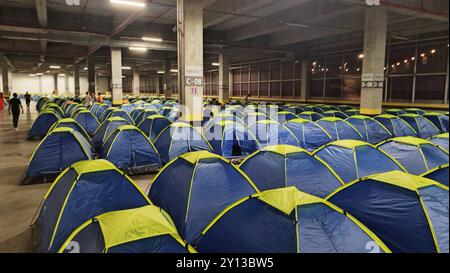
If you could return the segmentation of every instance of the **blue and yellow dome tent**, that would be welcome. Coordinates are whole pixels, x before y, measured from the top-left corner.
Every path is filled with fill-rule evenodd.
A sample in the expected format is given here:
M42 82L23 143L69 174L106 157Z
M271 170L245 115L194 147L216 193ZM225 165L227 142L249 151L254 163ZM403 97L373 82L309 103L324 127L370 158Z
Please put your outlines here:
M203 229L220 213L229 205L242 198L257 192L256 188L249 178L240 170L221 156L205 151L198 151L184 154L178 157L165 166L152 181L148 195L154 204L162 208L171 216L176 227L182 237L189 243L193 242L200 234ZM211 181L211 174L214 174L214 181Z
M385 114L396 116L398 116L408 113L404 110L395 108L389 108L391 109L387 109L383 112L385 112Z
M203 132L209 131L211 127L218 123L225 121L230 121L238 123L245 126L245 124L241 119L234 115L229 113L226 113L222 114L218 114L214 116L207 121L205 123L203 126Z
M156 172L161 168L162 164L158 153L152 142L148 138L145 134L136 127L132 125L122 125L114 130L108 137L103 144L102 150L99 157L106 159L113 163L116 167L132 175Z
M58 252L63 253L196 253L195 249L185 243L179 235L176 229L170 221L170 217L163 212L160 208L150 205L131 209L107 212L90 219L78 227L67 239L61 247Z
M420 115L414 114L408 114L410 113L399 116L408 123L415 130L419 138L427 139L434 136L439 134L440 132L439 130L432 122Z
M435 112L430 112L426 113L422 116L424 117L434 124L440 131L441 133L445 133L449 132L449 117L443 114Z
M281 108L285 111L286 111L290 112L296 115L300 114L300 113L305 111L304 108L298 105L286 105Z
M163 163L167 163L176 157L183 154L188 152L204 150L211 151L213 150L208 142L201 133L198 132L195 128L188 124L183 122L176 122L163 129L156 139L154 143L160 155L161 159Z
M26 184L47 182L51 182L66 168L77 161L93 159L91 146L79 132L71 128L61 127L53 130L46 136L36 148L31 157L27 167L25 177L22 182L22 184Z
M421 116L427 113L426 112L426 111L423 110L418 108L408 108L403 111L406 111L406 113L419 115Z
M427 139L431 142L436 144L448 152L449 152L449 133L445 133L443 134L437 135L429 139Z
M158 112L154 110L150 109L146 109L140 113L139 114L134 120L134 121L137 127L145 118L146 118L153 115L158 115Z
M314 122L323 118L324 117L320 114L316 112L310 111L306 111L296 115L300 118L309 120Z
M272 146L268 146L259 151L257 151L243 161L239 167L255 184L261 191L266 190L294 186L306 193L323 198L344 184L337 174L322 160L303 149L295 146L285 145L276 145Z
M420 175L434 168L449 162L449 157L448 152L443 149L436 144L423 139L411 137L397 137L378 144L378 148L397 160L410 174Z
M265 120L270 120L269 115L268 117L265 113L259 112L248 112L243 119L243 121L246 125L248 128L257 122Z
M298 116L288 111L280 111L270 116L270 119L280 123L281 124L283 124L289 121L294 119L298 119Z
M392 135L387 128L376 120L372 118L366 116L360 115L355 115L346 119L346 121L354 126L363 137L365 141L372 144L376 144L392 137Z
M135 108L131 111L129 115L130 115L130 116L135 122L136 124L136 120L139 114L140 114L147 109L143 108L144 107L138 107L136 108Z
M421 176L426 178L431 179L444 185L449 186L449 163L442 165L430 170L427 172L421 175Z
M402 119L400 117L388 114L383 114L375 117L373 118L385 126L389 131L392 135L394 137L411 136L416 137L417 135L416 131L405 121Z
M94 151L99 155L103 147L103 144L112 132L118 127L124 125L129 125L128 121L120 117L111 117L113 118L109 118L102 123L98 128L94 134L92 139Z
M113 111L117 110L121 110L119 108L115 107L108 107L101 115L99 119L99 122L103 122L105 120L109 118Z
M261 120L252 125L248 127L249 131L255 136L259 143L261 148L270 145L285 144L297 146L300 146L299 140L297 138L291 131L279 123L275 121L271 120Z
M50 110L46 110L41 112L34 122L30 130L29 130L27 139L30 140L37 140L41 139L45 137L49 131L52 125L57 122L60 118L58 114L55 112Z
M75 121L82 126L89 135L89 136L93 136L95 132L98 128L100 124L95 116L88 110L85 110L78 112L74 118Z
M314 112L320 114L321 114L325 111L324 110L320 105L306 105L305 107L304 105L305 112Z
M329 110L322 113L323 118L324 117L335 117L343 119L345 119L349 117L344 113L340 111L333 110Z
M102 104L98 106L98 107L93 113L99 121L100 123L101 119L101 118L103 114L109 107L107 104L103 103Z
M339 118L331 117L326 117L316 121L316 124L320 126L330 135L333 140L345 140L349 139L358 140L364 140L364 138L354 126L346 121Z
M141 122L138 126L138 128L146 134L150 139L153 143L156 139L156 138L162 131L164 129L172 124L172 122L165 117L161 115L157 114L159 115L153 115L148 117Z
M299 146L311 152L320 147L333 140L329 134L319 125L311 121L298 118L300 119L295 119L291 120L283 125L285 127L291 131L295 135L299 142Z
M106 119L112 117L120 117L126 120L127 120L130 125L134 125L134 121L133 120L128 113L123 110L119 109L114 109L110 112L108 113L107 111L112 108L110 108L105 111L104 115L106 118ZM105 118L103 119L104 121L105 119Z
M225 120L221 122L217 123L210 127L208 131L204 132L204 135L212 147L214 152L226 158L241 158L249 155L259 148L259 143L255 136L243 125L232 121Z
M344 183L348 183L352 181L372 174L385 172L395 170L406 171L395 158L391 157L390 155L370 144L365 142L354 140L342 140L329 143L323 147L315 151L314 155L318 156L322 160L337 173Z
M52 185L45 196L37 219L34 224L37 232L40 252L57 252L62 246L69 236L82 224L96 216L107 212L143 207L151 204L150 200L128 176L118 169L111 163L105 160L89 160L75 163L64 170L64 171Z
M49 132L53 131L54 129L64 127L71 128L79 132L86 140L90 145L92 140L90 136L82 126L72 118L64 118L57 121L57 122L53 124L49 130Z
M389 253L390 251L381 240L362 223L354 217L326 200L304 193L292 186L287 188L264 191L244 198L227 207L202 231L201 236L194 244L198 252L215 253L368 253L372 252L379 253Z
M359 115L360 113L361 112L357 109L351 108L353 109L345 110L344 113L345 114L350 117L351 116L355 115Z
M327 200L340 207L360 221L372 231L395 253L433 253L438 252L449 253L449 195L447 187L432 180L398 171L392 171L385 173L372 175L341 187L328 197Z
M43 110L53 110L59 114L59 116L63 117L65 116L65 112L64 111L58 104L54 103L48 103L44 106Z

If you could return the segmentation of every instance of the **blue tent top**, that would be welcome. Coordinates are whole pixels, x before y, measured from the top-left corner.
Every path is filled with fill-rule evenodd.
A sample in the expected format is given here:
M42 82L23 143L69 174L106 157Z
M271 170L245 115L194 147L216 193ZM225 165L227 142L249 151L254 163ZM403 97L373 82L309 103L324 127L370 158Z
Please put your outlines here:
M138 128L142 131L149 137L152 142L156 142L155 141L157 137L162 131L164 129L169 126L172 122L165 117L161 115L157 114L159 115L152 115L146 118L139 124Z
M137 118L144 110L146 110L145 108L141 107L136 107L138 108L134 108L129 115L130 115L131 119L132 118L135 122Z
M425 139L429 138L440 133L438 128L431 122L427 119L420 115L414 114L405 114L400 116L401 118L407 122L410 126L414 128L418 135L418 137Z
M163 129L154 142L157 149L161 157L162 162L166 163L178 156L188 152L197 151L203 150L212 151L212 148L208 142L203 135L198 132L195 128L188 124L183 122L175 122Z
M331 136L319 125L311 121L303 119L293 119L283 125L287 128L295 135L299 142L299 146L309 151L313 151L329 142L333 141L332 140Z
M81 125L73 119L71 118L64 118L59 120L55 123L52 126L49 130L49 132L53 131L56 128L64 127L71 128L77 131L85 138L87 142L91 143L91 137Z
M160 169L162 164L157 151L153 144L143 132L133 125L122 125L114 130L108 137L104 143L100 154L100 158L107 159L120 169L125 171L130 174L140 174L154 172Z
M58 121L60 117L53 111L46 110L42 112L41 112L34 122L30 130L29 131L27 139L30 140L35 140L44 138L47 134L52 125Z
M63 127L59 127L51 131L41 142L36 148L31 157L27 168L25 177L22 184L26 184L42 182L50 182L54 180L59 173L72 164L79 161L92 159L92 149L90 145L82 135L77 131L71 128Z
M422 116L424 117L430 121L439 129L441 133L444 133L449 132L449 117L443 114L439 113L435 113L431 112L433 113L427 113Z
M320 125L332 138L334 140L345 140L349 139L358 140L364 140L363 136L359 132L354 126L346 121L339 118L331 117L326 117L317 121L316 124Z
M423 110L418 108L410 108L403 110L410 114L414 114L421 115L421 116L427 113L426 112L426 111Z
M444 185L448 187L449 185L449 164L446 164L439 166L421 175L421 176L426 178L431 179Z
M314 122L324 117L320 114L316 112L310 111L306 111L299 114L298 115L299 118L306 119Z
M340 111L332 110L328 110L330 111L326 111L322 113L322 116L325 117L335 117L343 119L345 119L349 117L344 113Z
M79 112L78 112L76 116L75 115L74 120L80 124L90 136L93 136L95 132L99 126L100 125L96 117L88 110L84 110Z
M398 137L386 141L379 144L378 147L400 162L405 169L410 173L418 175L422 174L434 168L449 162L448 152L433 143L423 139L411 137Z
M166 106L162 107L159 111L160 114L167 117L169 115L173 108L172 106Z
M314 154L324 161L339 175L342 180L346 183L374 174L395 170L405 171L401 165L391 156L368 143L355 140L342 140L329 143L317 150Z
M389 109L385 110L385 113L391 115L395 116L399 116L408 113L404 110L400 109L392 108L393 109Z
M363 137L365 141L372 144L376 144L392 137L392 135L386 127L376 120L372 118L366 116L360 115L356 115L349 117L346 121L353 125Z
M105 110L101 115L101 117L99 119L100 122L102 122L110 117L110 116L114 110L118 110L120 108L114 107L110 107L106 109Z
M299 118L298 117L298 116L290 112L286 111L280 111L270 116L270 119L280 123L281 124L283 124L291 120Z
M296 115L300 114L300 113L305 111L303 107L296 105L287 105L283 107L283 110L286 111L290 112Z
M362 223L346 212L325 200L300 191L294 187L264 191L245 198L229 206L202 232L202 236L194 243L199 252L212 253L366 253L375 252L379 253L390 252L383 242Z
M103 114L109 107L108 105L103 103L104 104L99 105L97 109L93 114L95 114L96 118L100 121L101 121L101 118Z
M436 144L446 151L449 152L449 133L447 133L443 134L437 135L429 139L429 141Z
M203 229L220 213L229 205L242 198L250 195L256 192L256 188L250 180L236 167L222 157L206 151L198 151L179 156L163 168L158 174L152 182L148 196L155 204L165 210L171 217L181 236L189 243L193 242L200 234ZM211 179L212 172L214 176L213 182Z
M243 122L249 127L256 123L256 122L264 120L267 120L271 119L264 113L260 112L247 112L245 118L244 116Z
M349 109L344 111L345 114L350 117L351 116L355 115L359 115L360 111L357 109L352 108L354 109Z
M326 199L358 219L379 237L394 253L422 253L449 252L449 207L448 188L432 180L396 171L373 175L340 188Z
M314 112L320 114L324 112L324 108L323 110L319 105L306 105L306 106L302 108L304 108L306 112Z
M245 126L245 124L241 119L234 115L229 113L227 114L223 113L225 114L219 114L215 115L206 122L203 127L203 132L205 132L215 125L224 121L230 121L238 123Z
M131 112L134 108L135 107L131 104L125 104L121 105L120 109L124 111L129 114L131 113Z
M400 117L388 114L383 114L375 117L373 118L376 120L382 124L383 124L385 128L387 128L392 135L392 136L396 137L407 136L412 136L416 137L418 135L415 131L407 122L400 118Z
M123 110L119 109L114 109L110 114L108 117L119 117L123 118L128 121L129 124L134 125L134 121L133 120L129 115L128 113Z
M92 140L94 149L98 154L102 151L103 144L112 132L118 127L124 125L129 125L128 121L120 117L112 117L114 118L109 118L102 123L98 128L94 134Z
M339 177L324 161L305 150L296 146L284 145L275 145L273 146L268 146L254 153L243 161L239 167L255 184L261 191L272 189L294 186L305 193L324 198L338 188L344 184Z
M150 109L146 109L143 111L134 119L136 126L139 126L140 123L148 117L154 115L158 115L158 112L154 110Z
M142 207L152 203L131 179L109 162L105 160L91 160L78 162L67 168L52 185L45 196L36 224L39 230L40 248L41 252L57 252L66 240L74 230L87 221L100 214L107 212Z
M287 128L275 121L271 120L261 120L252 125L248 128L253 135L255 135L260 145L260 147L264 147L269 145L286 144L290 145L299 146L299 141L295 135Z
M259 144L256 138L244 125L231 121L225 120L210 127L209 130L204 133L206 140L208 140L212 147L214 152L227 158L240 157L248 156L259 148Z

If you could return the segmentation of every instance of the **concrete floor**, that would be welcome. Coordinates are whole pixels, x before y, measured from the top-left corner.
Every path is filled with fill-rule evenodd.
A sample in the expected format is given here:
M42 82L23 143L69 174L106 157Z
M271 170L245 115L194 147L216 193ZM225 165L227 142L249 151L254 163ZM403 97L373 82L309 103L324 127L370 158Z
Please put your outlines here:
M34 104L32 104L29 110L25 109L25 114L20 116L19 125L19 131L15 131L12 127L12 117L8 115L7 109L0 111L0 253L5 252L32 252L31 235L30 224L44 196L51 184L45 184L21 186L20 183L23 177L28 162L39 141L26 141L28 131L37 115ZM133 179L143 190L147 190L149 184L154 175L145 175L143 176L134 176Z

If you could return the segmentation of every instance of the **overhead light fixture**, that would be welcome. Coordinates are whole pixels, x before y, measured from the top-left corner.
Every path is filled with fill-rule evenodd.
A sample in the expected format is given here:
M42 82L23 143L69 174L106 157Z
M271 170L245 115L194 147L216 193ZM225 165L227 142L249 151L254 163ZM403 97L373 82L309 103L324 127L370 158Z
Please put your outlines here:
M111 3L118 4L128 5L137 7L141 7L141 8L146 6L146 4L142 2L138 2L126 0L110 0Z
M432 54L436 53L436 49L433 49L429 52Z
M60 69L61 67L56 65L52 65L48 67L51 69Z
M411 60L414 61L415 59L415 57L411 57Z
M289 26L300 27L305 28L309 26L305 24L304 24L289 22L285 22L285 25Z
M129 50L134 51L139 51L144 52L148 50L146 47L129 47Z
M405 58L404 63L407 64L408 62L407 58L406 60Z
M364 54L362 53L358 55L358 57L359 59L363 59L364 58Z
M34 75L39 76L43 76L45 74L41 73L37 73Z
M122 76L122 78L126 78L126 76Z
M179 72L178 71L178 69L171 69L170 72L175 73Z
M398 62L396 64L397 66L401 66L399 65L402 63Z
M30 77L35 77L37 75L35 74L29 74Z
M359 72L360 70L360 68L355 69Z
M159 71L156 73L161 74L165 74L165 71Z
M426 56L426 54L425 53L421 53L420 55L422 58Z
M162 42L163 40L161 38L153 37L142 37L142 40L150 42Z
M392 38L400 40L410 40L406 37L402 37L404 36L395 35L397 36L392 36Z
M64 74L60 74L57 76L63 77L67 75Z
M86 67L84 67L83 70L87 71L89 69Z
M220 63L214 62L210 65L215 66L220 66Z
M123 66L122 69L125 70L131 70L131 67L125 66Z

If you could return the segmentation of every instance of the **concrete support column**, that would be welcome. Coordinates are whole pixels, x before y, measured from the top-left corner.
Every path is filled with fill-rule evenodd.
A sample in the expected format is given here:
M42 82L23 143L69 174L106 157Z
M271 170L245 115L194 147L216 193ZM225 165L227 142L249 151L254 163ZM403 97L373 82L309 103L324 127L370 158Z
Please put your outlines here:
M230 98L229 85L229 59L222 53L220 54L219 55L219 77L218 81L219 95L219 101L221 104L225 104L229 102Z
M165 98L171 98L172 88L171 68L171 62L168 60L165 61L165 66L164 81L163 90Z
M308 61L305 60L301 62L301 93L300 98L306 100L309 96L308 88L309 82L308 63L309 65Z
M80 66L76 65L74 67L74 90L75 96L80 96L80 82L79 67Z
M122 64L121 49L119 48L111 48L111 70L112 80L111 78L112 86L112 93L111 91L112 99L112 104L115 105L121 105L122 103L123 98L122 75Z
M42 76L39 76L39 81L38 79L39 84L39 88L38 91L39 89L39 94L42 94L43 92L43 85Z
M134 69L133 72L132 85L132 89L133 95L137 97L140 93L140 71L136 69Z
M177 0L177 18L178 64L178 86L180 98L180 103L183 107L182 108L181 120L198 123L203 119L203 28L203 2L196 0Z
M70 75L66 74L65 79L65 95L69 95L70 94L69 81L69 76Z
M87 65L88 71L87 69L88 75L88 91L91 96L95 97L96 85L96 80L95 65L95 61L93 56L89 56L87 59Z
M362 80L361 97L360 112L364 115L377 115L382 113L383 89L386 42L388 16L385 8L378 6L366 7L365 16L364 49L363 53L364 55L362 70Z
M10 95L10 87L8 71L8 65L6 61L5 60L1 60L0 62L2 75L3 97L7 99L8 99Z
M160 94L160 77L156 76L158 77L155 77L155 83L156 95L159 96Z
M54 80L54 89L53 93L55 96L59 95L58 84L58 74L54 74L53 76Z

